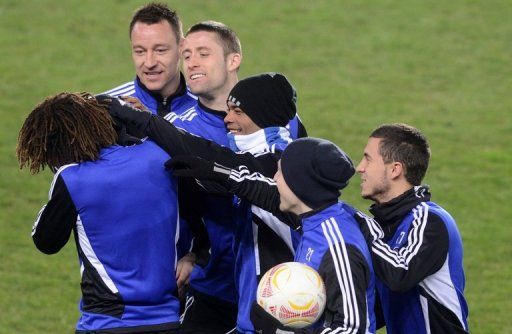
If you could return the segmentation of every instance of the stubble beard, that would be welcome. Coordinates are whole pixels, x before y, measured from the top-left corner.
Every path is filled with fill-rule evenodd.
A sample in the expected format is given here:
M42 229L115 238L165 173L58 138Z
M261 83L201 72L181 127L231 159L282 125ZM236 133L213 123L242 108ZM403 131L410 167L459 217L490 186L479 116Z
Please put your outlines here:
M390 184L388 180L386 179L384 175L382 175L377 184L373 186L371 190L366 193L362 193L362 198L365 199L370 200L378 204L382 202L382 198L386 197L384 195L388 193L390 188Z

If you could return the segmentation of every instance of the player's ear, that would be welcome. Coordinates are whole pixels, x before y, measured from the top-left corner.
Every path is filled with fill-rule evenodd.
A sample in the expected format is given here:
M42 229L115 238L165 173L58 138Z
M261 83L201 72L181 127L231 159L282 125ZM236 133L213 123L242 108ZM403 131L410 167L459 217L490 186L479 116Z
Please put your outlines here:
M229 53L227 57L227 66L229 71L236 71L239 69L241 62L242 59L242 55L238 53Z
M396 162L396 161L392 163L391 168L391 178L394 179L395 179L401 176L405 176L405 166L400 162Z
M184 37L181 37L178 43L178 49L180 56L183 50L184 41L185 41Z

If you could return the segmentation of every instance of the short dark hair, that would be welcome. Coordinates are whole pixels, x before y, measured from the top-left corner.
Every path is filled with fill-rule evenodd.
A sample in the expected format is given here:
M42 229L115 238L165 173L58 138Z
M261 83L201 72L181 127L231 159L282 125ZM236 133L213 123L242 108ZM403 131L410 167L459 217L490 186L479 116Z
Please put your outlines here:
M98 102L90 93L61 93L49 97L35 107L26 119L20 131L16 151L20 167L28 166L32 174L37 173L46 166L53 168L60 167L67 164L98 160L101 149L114 144L117 138L113 125L113 121L108 112L108 104Z
M226 55L232 53L242 54L242 50L240 41L234 30L233 30L223 23L209 20L210 21L203 21L196 24L189 28L185 35L186 36L192 33L202 31L212 32L217 34L223 46L225 56Z
M176 38L177 44L183 36L182 28L182 24L180 19L176 11L170 9L166 4L155 2L151 2L137 9L132 18L130 24L129 31L130 39L134 25L138 22L149 24L155 24L165 20L169 23L173 30Z
M371 133L370 137L382 139L379 146L379 152L385 163L395 162L401 162L405 167L405 176L407 181L414 186L420 185L425 175L428 168L430 156L430 150L428 142L425 136L417 129L407 124L396 123L392 124L385 124L380 126Z

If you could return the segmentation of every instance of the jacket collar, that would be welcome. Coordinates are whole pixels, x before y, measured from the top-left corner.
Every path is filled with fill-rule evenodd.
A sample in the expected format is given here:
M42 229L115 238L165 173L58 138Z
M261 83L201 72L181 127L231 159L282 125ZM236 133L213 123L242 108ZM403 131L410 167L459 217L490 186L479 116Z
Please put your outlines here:
M268 152L276 153L277 152L282 152L288 144L292 141L289 130L283 127L268 127L259 130L254 133L246 135L233 135L232 133L228 133L228 139L231 150L242 153L249 152L253 154Z
M198 105L201 109L203 111L216 116L222 119L222 120L224 119L226 115L226 111L212 109L207 107L203 104L202 104L200 100L198 98L197 104L198 102Z
M429 187L425 185L426 186L416 186L408 190L401 195L387 202L378 204L373 204L369 210L374 216L377 221L383 228L387 226L393 226L400 223L407 214L416 206L422 202L430 201L431 195L429 191Z
M338 212L339 208L342 204L338 201L327 203L326 204L318 208L308 212L298 215L301 222L302 228L305 231L313 229L319 224L325 220L325 217L334 216Z
M176 91L171 95L165 98L162 95L158 92L149 90L140 80L138 76L136 78L137 84L144 92L152 97L157 101L160 102L164 102L164 98L167 102L167 103L171 102L174 98L181 96L185 94L187 89L186 86L186 82L184 77L182 73L180 71L180 82L178 87Z

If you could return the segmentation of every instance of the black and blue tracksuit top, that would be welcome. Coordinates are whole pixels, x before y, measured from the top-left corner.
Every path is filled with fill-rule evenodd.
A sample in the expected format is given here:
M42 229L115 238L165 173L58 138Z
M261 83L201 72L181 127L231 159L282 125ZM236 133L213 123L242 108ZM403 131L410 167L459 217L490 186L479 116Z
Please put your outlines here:
M370 247L377 279L376 283L386 327L387 333L416 333L420 334L433 333L469 333L467 321L468 307L464 296L465 278L463 267L463 253L462 240L455 221L449 213L437 204L429 200L431 196L426 186L416 186L389 202L372 206L369 211L375 216L374 220L365 216L360 216L361 226Z
M76 326L77 333L95 331L119 333L171 329L179 327L179 302L176 297L177 293L175 273L176 267L176 241L179 236L179 224L177 208L177 195L175 181L162 165L170 156L149 139L139 145L126 147L116 145L102 149L98 160L63 166L56 173L50 190L49 201L40 212L32 232L34 243L44 253L56 253L66 244L72 231L75 238L80 264L82 298L80 302L80 318Z

